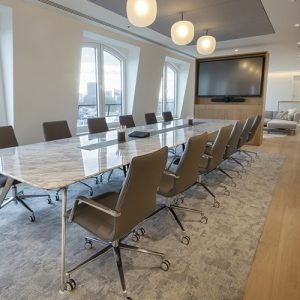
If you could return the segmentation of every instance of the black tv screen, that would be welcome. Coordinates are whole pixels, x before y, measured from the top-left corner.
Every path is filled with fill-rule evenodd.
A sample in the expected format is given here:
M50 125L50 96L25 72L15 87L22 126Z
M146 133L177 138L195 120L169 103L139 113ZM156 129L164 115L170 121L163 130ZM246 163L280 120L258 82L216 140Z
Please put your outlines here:
M198 96L204 97L240 96L249 97L261 96L262 92L263 73L264 65L264 56L258 57L240 58L199 62L198 75Z

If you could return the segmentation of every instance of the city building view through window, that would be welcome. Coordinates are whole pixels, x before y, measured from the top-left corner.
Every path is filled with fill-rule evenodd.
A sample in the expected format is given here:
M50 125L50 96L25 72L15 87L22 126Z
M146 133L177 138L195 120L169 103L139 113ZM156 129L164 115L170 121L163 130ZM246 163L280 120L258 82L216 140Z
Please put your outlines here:
M162 112L167 111L171 111L172 115L176 116L176 100L177 78L177 72L175 68L168 64L165 64L161 81L159 96L157 110L157 115L162 115Z
M95 46L93 47L83 47L81 55L81 64L78 107L77 129L79 129L87 126L87 119L105 116L108 123L118 121L118 116L122 114L122 97L123 89L122 85L123 79L123 60L101 46Z

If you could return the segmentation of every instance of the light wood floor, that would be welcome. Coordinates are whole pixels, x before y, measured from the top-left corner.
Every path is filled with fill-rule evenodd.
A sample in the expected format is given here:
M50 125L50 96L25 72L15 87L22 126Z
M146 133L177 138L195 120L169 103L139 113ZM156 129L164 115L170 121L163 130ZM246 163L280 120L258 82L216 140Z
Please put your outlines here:
M265 225L247 283L244 296L244 300L253 300L257 299L262 300L268 299L277 300L300 300L300 130L296 136L289 136L269 138L264 139L263 144L259 149L272 153L281 153L286 155L286 157L280 177L273 195L273 201L267 217ZM254 149L257 147L250 147Z

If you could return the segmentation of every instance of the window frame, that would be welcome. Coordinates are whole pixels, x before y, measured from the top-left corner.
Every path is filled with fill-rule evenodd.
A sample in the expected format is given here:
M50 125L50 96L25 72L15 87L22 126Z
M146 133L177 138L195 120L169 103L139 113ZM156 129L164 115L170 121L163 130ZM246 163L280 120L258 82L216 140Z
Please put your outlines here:
M104 51L108 53L116 58L120 61L121 69L121 114L126 114L126 96L125 98L126 92L125 88L126 74L126 59L120 52L105 44L95 43L91 42L87 42L82 44L81 49L86 48L92 48L96 50L96 55L95 59L96 67L96 97L97 113L98 117L106 117L105 112L105 102L104 69ZM88 131L87 126L78 127L76 126L77 133L80 134ZM109 122L108 125L110 127L118 126L119 122ZM77 101L77 114L78 112L78 103Z
M176 66L169 62L165 62L163 67L163 71L161 79L161 85L160 89L162 89L162 96L161 111L163 112L167 111L165 110L166 108L167 91L167 78L168 80L167 73L167 68L170 68L174 73L174 116L177 117L178 88L178 78L179 74L178 73L178 69ZM160 94L159 92L158 100L159 100ZM163 116L161 115L163 114L159 115L157 116Z

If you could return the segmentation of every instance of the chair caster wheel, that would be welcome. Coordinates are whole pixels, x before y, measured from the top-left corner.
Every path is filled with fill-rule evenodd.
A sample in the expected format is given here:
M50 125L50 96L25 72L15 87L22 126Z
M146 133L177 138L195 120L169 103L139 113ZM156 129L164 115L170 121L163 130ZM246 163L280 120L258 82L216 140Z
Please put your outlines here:
M181 238L181 242L186 245L189 245L190 239L190 237L188 236L184 236Z
M207 224L208 220L209 219L205 216L202 216L200 220L201 223L206 224Z
M50 197L46 200L48 200L48 204L52 204L51 197Z
M99 179L97 177L95 180L96 185L97 184L99 184Z
M92 249L93 245L92 241L88 240L86 240L84 247L84 248L88 250L91 249Z
M229 196L230 196L230 191L226 190L225 189L224 195Z
M133 233L132 237L132 241L137 242L140 240L140 235L136 232L134 233Z
M179 198L178 200L177 198L173 200L173 204L176 206L178 206L179 202Z
M90 196L93 196L93 191L92 189L89 193Z
M58 201L60 200L59 197L58 193L55 197L55 200Z
M76 287L76 283L73 279L69 279L65 284L65 289L70 292L74 290Z
M127 300L132 300L132 298L130 297L126 297Z
M35 215L31 215L30 217L30 221L33 222L35 222Z
M168 271L170 267L170 262L169 261L165 259L166 260L163 260L160 266L160 268L164 271Z
M218 208L220 207L220 203L219 202L215 200L213 206L213 207Z
M145 229L142 227L137 230L137 234L140 236L143 236L145 233Z

